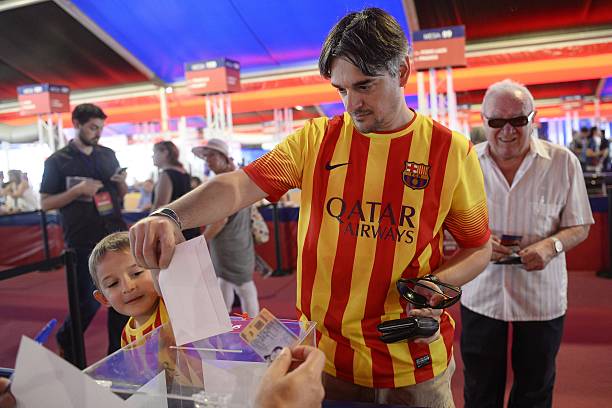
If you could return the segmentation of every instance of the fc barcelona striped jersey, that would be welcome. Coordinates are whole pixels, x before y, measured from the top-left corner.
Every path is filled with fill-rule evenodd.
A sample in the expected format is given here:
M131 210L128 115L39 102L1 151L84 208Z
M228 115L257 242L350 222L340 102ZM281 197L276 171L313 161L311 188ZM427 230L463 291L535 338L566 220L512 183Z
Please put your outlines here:
M163 300L160 296L158 306L153 314L149 318L146 323L137 328L135 327L136 323L134 317L130 317L122 332L121 339L121 348L131 343L144 337L145 335L169 321L168 314Z
M415 112L415 118L404 128L394 132L362 134L357 131L347 113L332 119L320 118L309 121L304 127L288 137L271 151L245 168L246 174L274 201L291 188L302 189L298 231L297 308L300 318L317 322L320 349L326 354L326 373L363 386L386 388L402 387L428 380L444 371L452 355L454 323L446 312L441 317L441 338L427 345L402 342L388 345L378 339L377 325L383 321L406 317L406 303L398 294L395 283L397 279L421 276L436 270L442 261L443 229L449 230L461 247L477 247L486 243L490 235L482 174L476 153L466 138Z

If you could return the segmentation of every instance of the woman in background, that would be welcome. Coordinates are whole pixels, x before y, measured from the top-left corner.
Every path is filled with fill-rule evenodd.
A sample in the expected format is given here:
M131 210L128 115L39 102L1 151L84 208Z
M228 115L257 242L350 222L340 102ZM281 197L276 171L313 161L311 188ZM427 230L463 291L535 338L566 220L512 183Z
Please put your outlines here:
M187 193L191 190L191 176L187 173L179 159L179 152L177 147L172 141L163 141L155 144L153 150L153 164L160 169L159 179L154 189L151 211L166 205ZM199 227L182 231L186 240L199 236L200 232Z
M8 170L9 180L8 186L4 189L7 195L7 205L10 212L23 212L34 211L40 208L39 201L29 182L27 175L19 170Z

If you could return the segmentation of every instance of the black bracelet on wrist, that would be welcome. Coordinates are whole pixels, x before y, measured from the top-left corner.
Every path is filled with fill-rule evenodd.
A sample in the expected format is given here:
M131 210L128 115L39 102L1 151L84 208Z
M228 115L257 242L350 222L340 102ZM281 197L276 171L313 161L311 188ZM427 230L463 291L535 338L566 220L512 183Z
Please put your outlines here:
M154 216L162 216L170 219L177 225L180 230L182 230L182 224L178 216L175 211L171 209L166 207L163 207L156 210L149 215L149 217Z

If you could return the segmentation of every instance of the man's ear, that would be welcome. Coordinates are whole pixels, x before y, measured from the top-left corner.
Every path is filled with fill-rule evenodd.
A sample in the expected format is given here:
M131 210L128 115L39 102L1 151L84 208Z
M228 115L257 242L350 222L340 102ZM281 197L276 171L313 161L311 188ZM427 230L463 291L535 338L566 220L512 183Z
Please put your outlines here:
M93 293L94 298L101 304L106 307L110 307L111 306L108 300L101 291L96 289Z
M404 88L409 78L411 72L410 59L407 55L403 64L400 64L399 71L400 86Z

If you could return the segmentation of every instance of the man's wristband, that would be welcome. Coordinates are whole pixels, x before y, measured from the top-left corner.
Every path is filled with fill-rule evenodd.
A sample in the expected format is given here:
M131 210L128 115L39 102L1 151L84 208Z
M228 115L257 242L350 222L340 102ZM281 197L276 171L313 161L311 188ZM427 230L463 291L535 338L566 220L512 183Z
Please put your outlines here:
M178 226L179 230L182 230L182 224L178 216L175 211L169 208L159 208L150 214L149 217L154 216L161 216L166 217L170 219Z

